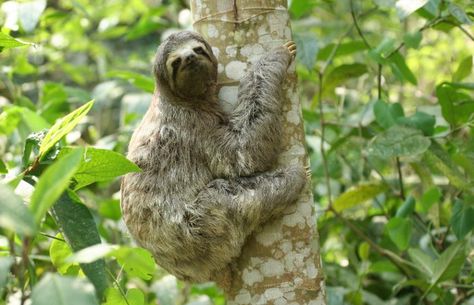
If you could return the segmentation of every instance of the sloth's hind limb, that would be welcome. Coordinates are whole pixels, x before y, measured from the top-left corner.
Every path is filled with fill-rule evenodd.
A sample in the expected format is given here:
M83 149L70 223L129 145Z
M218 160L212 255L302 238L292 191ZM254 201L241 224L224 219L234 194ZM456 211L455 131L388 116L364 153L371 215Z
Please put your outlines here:
M201 274L208 273L212 280L216 280L214 274L221 272L227 264L240 255L241 249L247 237L261 224L282 213L285 208L296 201L306 180L306 171L303 166L296 165L250 177L239 177L226 180L222 179L217 179L211 182L198 194L189 218L189 224L192 228L194 243L206 249L206 254L200 261L198 268Z

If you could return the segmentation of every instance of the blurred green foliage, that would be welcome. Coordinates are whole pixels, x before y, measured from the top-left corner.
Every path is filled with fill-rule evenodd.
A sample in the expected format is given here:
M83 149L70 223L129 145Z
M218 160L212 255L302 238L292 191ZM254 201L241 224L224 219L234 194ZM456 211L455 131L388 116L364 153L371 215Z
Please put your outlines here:
M289 3L295 41L299 49L297 66L307 145L310 157L323 263L326 276L328 305L388 304L474 304L473 270L474 180L474 77L472 73L474 42L474 4L468 0L370 0L364 1L294 0ZM123 157L130 135L150 101L154 82L151 76L151 62L157 46L164 34L192 26L187 1L131 0L34 0L30 1L3 1L0 7L0 304L81 304L134 305L157 304L226 304L222 292L213 284L191 285L180 282L156 266L148 251L134 246L120 220L118 176L140 169Z

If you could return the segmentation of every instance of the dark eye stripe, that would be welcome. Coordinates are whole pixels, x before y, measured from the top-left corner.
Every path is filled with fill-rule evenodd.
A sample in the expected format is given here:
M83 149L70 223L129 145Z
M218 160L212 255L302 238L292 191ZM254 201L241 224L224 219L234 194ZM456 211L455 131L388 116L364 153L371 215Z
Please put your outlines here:
M178 58L174 60L171 65L173 69L172 74L173 83L175 83L177 75L177 70L178 70L181 63L181 58Z
M176 69L180 66L181 62L181 58L178 58L174 60L171 65L172 65L173 69Z
M193 49L194 52L201 55L205 56L209 61L212 61L209 55L205 49L201 47L197 47Z
M205 50L201 47L195 47L193 50L194 52L201 55L205 55L206 54Z

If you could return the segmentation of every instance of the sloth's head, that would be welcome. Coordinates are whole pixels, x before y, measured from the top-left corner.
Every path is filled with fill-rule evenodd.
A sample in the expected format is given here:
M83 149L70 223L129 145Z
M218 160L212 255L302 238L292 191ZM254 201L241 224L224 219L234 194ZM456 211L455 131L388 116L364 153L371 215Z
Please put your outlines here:
M157 82L158 90L181 98L202 99L206 99L209 94L213 94L215 88L217 77L217 61L209 44L197 33L188 31L183 31L170 35L159 47L155 59L154 68L154 72Z

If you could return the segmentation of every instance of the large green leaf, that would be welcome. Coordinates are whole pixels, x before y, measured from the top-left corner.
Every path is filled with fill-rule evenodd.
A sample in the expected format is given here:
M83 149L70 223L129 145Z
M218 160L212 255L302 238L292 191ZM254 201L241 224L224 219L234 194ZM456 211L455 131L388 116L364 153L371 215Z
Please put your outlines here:
M396 213L396 217L406 218L412 214L415 208L416 201L414 197L412 196L408 196L404 203L400 206Z
M50 129L44 138L40 146L40 155L42 156L54 146L58 141L72 130L84 117L89 111L93 105L94 101L90 101L74 111L64 117L56 122Z
M323 61L327 60L331 56L334 51L334 48L337 47L337 49L334 54L334 57L350 55L354 53L360 52L366 50L367 48L363 41L359 40L352 40L350 41L344 42L340 44L331 43L320 49L317 56L317 59Z
M146 92L153 93L154 91L155 84L154 80L150 77L137 73L129 71L125 71L115 70L113 71L109 71L107 74L108 77L113 77L121 79L126 80L136 87Z
M433 186L424 193L419 202L420 210L425 213L427 213L433 204L438 203L441 198L442 194L439 188L435 186Z
M140 168L121 154L108 150L89 147L84 150L80 165L73 178L76 183L74 189L76 190L95 182L102 181L107 181L130 172L139 172ZM63 148L60 155L64 153L68 153L73 148Z
M119 289L112 288L107 291L106 301L103 305L145 305L145 297L142 291L136 288L132 288L128 290L125 296L123 296Z
M430 282L434 285L441 282L451 279L458 275L461 269L466 261L466 250L465 252L466 243L463 239L453 244L443 252L441 256L434 262L433 276Z
M156 264L151 254L146 249L139 248L122 247L113 252L113 254L119 263L130 276L138 277L145 280L149 280L153 275L156 269Z
M398 217L394 217L387 223L386 227L388 234L390 238L400 250L404 250L408 248L411 236L412 228L412 223L410 219L402 218Z
M459 6L451 2L448 5L448 10L451 15L461 24L473 25L471 20L465 11Z
M101 243L101 241L95 222L91 213L87 207L82 203L75 193L69 191L63 193L52 209L54 218L59 226L64 237L74 252L76 252L91 246L96 245ZM89 279L94 285L99 299L102 299L108 286L104 260L98 260L89 264L81 264L81 268Z
M324 88L325 92L329 92L337 86L342 84L346 81L352 78L356 78L368 72L367 65L360 63L355 63L351 64L344 64L336 67L330 71L325 79Z
M433 136L436 120L435 116L422 112L418 111L412 115L408 117L401 117L397 119L397 123L403 125L421 130L425 136Z
M338 211L340 211L351 208L364 202L375 197L386 190L387 188L385 185L372 183L370 184L362 184L354 187L348 190L334 200L333 207Z
M377 123L385 129L387 129L391 127L397 123L397 119L404 117L404 113L403 109L399 103L389 104L381 100L377 100L374 104L373 109L374 113Z
M406 63L405 58L398 52L396 52L390 57L389 62L390 66L395 76L402 82L407 81L414 85L417 85L417 81L416 77Z
M306 14L310 13L317 4L317 0L307 0L303 1L297 0L292 0L290 3L289 10L292 15L296 18L299 18Z
M418 249L413 248L409 248L411 249L408 249L408 253L412 261L416 267L420 270L421 274L429 279L431 279L432 276L434 271L434 263L433 259L422 251Z
M99 304L94 293L94 287L87 280L75 277L66 277L49 273L44 276L43 278L33 289L31 297L32 301L32 305L97 305Z
M471 204L465 203L461 200L457 200L453 206L453 210L451 220L451 224L453 231L459 239L463 238L470 232L474 229L474 206Z
M420 45L421 41L423 37L421 32L417 31L410 33L406 33L403 37L404 42L407 47L415 49L418 49Z
M49 255L51 259L52 264L56 267L58 271L61 275L65 275L68 273L68 269L75 264L66 261L67 258L72 255L72 251L69 245L65 241L61 240L62 236L61 234L57 234L56 237L58 239L53 239L50 246L49 251Z
M81 158L83 153L83 149L79 148L72 151L68 154L57 160L50 166L46 169L39 179L31 198L30 210L33 212L36 222L39 223L49 209L56 201L66 189L70 183L70 181L76 171L79 167Z
M456 71L452 76L453 82L459 82L466 78L472 74L473 62L473 56L471 55L462 60L459 65Z
M381 158L386 159L397 157L413 156L421 154L427 150L431 143L429 139L423 136L422 132L419 130L403 126L395 125L386 131L376 136L369 146L370 153Z
M462 124L468 121L474 112L474 101L470 97L459 90L460 89L464 89L464 86L460 86L460 84L454 83L443 83L438 85L436 89L436 93L439 102L441 106L442 112L443 117L451 124L455 126Z
M36 229L34 218L21 198L14 194L13 190L6 185L0 184L0 227L13 231L19 234L26 235L32 235L35 233Z
M458 168L447 152L436 141L432 141L432 146L424 153L423 159L426 163L432 170L436 170L440 172L446 176L452 184L460 189L471 192L472 191L470 183Z

